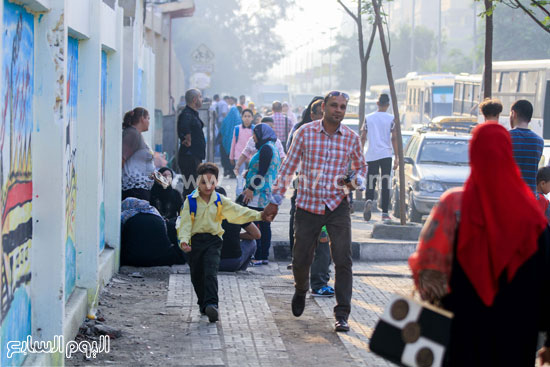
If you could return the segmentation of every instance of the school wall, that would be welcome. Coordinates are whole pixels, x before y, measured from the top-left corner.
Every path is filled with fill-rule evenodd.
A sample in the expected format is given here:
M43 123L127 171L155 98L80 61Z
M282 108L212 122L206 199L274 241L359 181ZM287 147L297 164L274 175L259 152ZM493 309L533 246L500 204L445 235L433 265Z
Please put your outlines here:
M0 0L0 17L3 23L3 35L0 39L2 62L0 81L2 97L0 135L0 246L1 252L0 267L1 297L0 350L2 366L39 365L64 365L63 354L16 354L7 359L6 346L9 341L25 340L30 334L34 341L53 341L55 335L63 335L66 341L73 339L86 315L94 312L98 292L118 268L120 249L120 204L122 115L124 111L123 96L131 94L129 105L133 107L139 99L147 109L154 112L154 88L147 90L148 85L154 86L154 58L150 50L143 46L142 29L124 27L124 11L116 0L114 8L100 0ZM130 74L123 74L123 60L136 60ZM123 47L123 40L130 35L134 41L131 49ZM130 84L132 94L125 87Z

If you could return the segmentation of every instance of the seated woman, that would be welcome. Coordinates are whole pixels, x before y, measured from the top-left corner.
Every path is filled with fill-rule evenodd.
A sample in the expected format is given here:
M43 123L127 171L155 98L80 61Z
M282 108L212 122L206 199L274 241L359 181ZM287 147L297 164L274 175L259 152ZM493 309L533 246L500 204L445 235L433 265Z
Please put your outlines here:
M442 195L439 203L433 210L422 231L416 252L408 259L417 289L424 300L441 303L444 308L454 313L450 331L449 366L497 366L501 367L534 366L538 330L549 331L548 316L548 298L550 291L549 232L546 221L531 191L522 179L513 155L510 135L502 125L485 123L475 128L470 144L470 159L471 173L463 188L451 189ZM548 348L541 349L541 362L549 362Z
M250 262L256 251L256 240L261 236L260 231L254 223L248 223L241 225L232 224L224 220L222 223L222 227L225 231L223 235L223 243L221 253L221 258L219 266L219 271L232 272L240 270L246 270ZM215 190L226 197L226 191L220 187ZM240 233L242 227L246 232Z
M150 204L156 208L163 217L170 220L177 218L183 203L181 194L176 190L172 188L172 182L174 175L173 171L167 167L163 167L158 170L168 181L169 185L165 190L159 183L155 182L151 190L151 195Z
M173 221L167 221L159 214L158 210L150 205L147 201L131 197L129 197L122 202L121 222L122 227L121 234L121 265L138 266L165 266L186 263L184 252L177 245L177 236Z

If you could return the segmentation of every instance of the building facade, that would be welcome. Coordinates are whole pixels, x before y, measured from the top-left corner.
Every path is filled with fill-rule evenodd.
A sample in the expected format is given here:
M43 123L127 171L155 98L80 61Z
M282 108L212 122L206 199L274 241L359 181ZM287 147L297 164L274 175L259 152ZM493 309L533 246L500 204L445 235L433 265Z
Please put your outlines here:
M118 269L120 248L121 157L122 115L137 105L147 108L154 118L154 111L163 108L157 97L156 77L160 75L155 47L146 40L145 2L140 0L0 0L2 67L0 82L2 94L0 136L0 215L1 281L0 366L38 365L64 365L63 352L30 354L14 353L8 358L8 343L26 340L30 336L33 341L53 341L55 336L63 336L66 341L73 339L86 316L94 313L99 291ZM152 147L155 122L152 118L146 141Z

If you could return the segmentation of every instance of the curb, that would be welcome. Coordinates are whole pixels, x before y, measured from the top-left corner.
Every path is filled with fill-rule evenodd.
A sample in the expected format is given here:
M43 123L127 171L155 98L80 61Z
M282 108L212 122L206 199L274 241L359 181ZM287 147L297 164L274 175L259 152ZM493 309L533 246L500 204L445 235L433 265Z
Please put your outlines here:
M352 242L352 259L356 261L369 261L373 262L394 261L407 261L409 257L416 249L417 241L399 240L376 239L372 238L362 242ZM289 241L272 241L270 249L269 259L272 261L290 261L291 257L290 250Z

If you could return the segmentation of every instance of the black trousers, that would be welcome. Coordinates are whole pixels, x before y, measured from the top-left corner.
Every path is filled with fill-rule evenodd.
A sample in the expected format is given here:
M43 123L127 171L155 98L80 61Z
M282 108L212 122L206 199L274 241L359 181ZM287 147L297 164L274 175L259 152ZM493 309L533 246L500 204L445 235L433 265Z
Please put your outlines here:
M183 195L184 199L188 195L198 186L197 180L198 175L197 173L197 169L202 160L194 155L182 154L181 149L178 156L178 163L182 175L184 180Z
M351 309L352 286L353 282L352 265L350 208L348 200L344 199L338 207L331 211L326 206L324 214L316 214L297 208L295 216L295 244L293 250L293 271L296 293L306 295L310 285L310 268L314 258L315 250L318 244L322 227L325 225L330 239L330 249L335 268L335 295L337 304L334 308L334 317L348 317Z
M224 170L224 175L232 175L233 173L233 166L230 161L229 154L229 152L226 152L224 147L222 146L224 145L220 145L220 150L221 160L222 166Z
M201 233L193 236L191 240L191 246L192 250L188 253L191 279L194 289L198 299L197 304L199 305L201 312L205 311L206 306L211 305L218 305L218 284L217 277L220 260L221 250L223 242L220 237L207 233Z
M383 213L388 213L389 203L389 182L391 173L392 163L392 158L388 157L379 160L367 162L368 166L366 200L374 200L374 192L376 188L377 178L381 170L382 180L382 200L381 204Z

